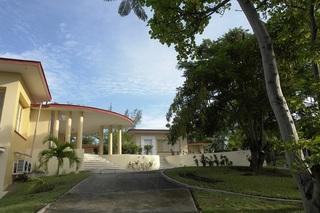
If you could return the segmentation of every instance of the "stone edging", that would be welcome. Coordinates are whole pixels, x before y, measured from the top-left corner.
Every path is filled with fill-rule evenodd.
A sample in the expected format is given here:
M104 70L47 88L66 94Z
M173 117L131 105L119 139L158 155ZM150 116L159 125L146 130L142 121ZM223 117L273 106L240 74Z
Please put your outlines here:
M70 192L72 192L74 189L76 187L88 179L91 175L91 173L88 177L82 180L75 185L69 190L65 192L59 196L51 203L50 203L43 207L35 213L45 213L46 210L49 209L53 202L55 202L62 197Z
M194 189L211 192L216 192L228 194L241 196L246 197L261 199L273 201L277 201L292 202L302 203L302 201L300 200L290 199L278 198L262 196L246 194L237 192L233 192L224 190L215 189L207 188L196 186L191 185L183 183L172 178L168 176L164 173L167 170L161 170L160 172L163 177L170 182L183 186L190 189Z

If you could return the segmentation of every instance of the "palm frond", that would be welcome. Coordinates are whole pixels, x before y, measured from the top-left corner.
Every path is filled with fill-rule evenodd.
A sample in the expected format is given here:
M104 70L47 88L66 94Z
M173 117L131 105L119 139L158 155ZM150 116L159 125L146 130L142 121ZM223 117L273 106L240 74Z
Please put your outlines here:
M72 167L76 162L77 166L77 170L78 168L80 163L80 159L79 159L74 151L67 151L65 152L64 153L64 157L68 159L69 161L69 166Z
M43 141L43 144L50 143L51 142L55 144L55 146L57 146L62 143L58 140L59 139L51 136L49 137Z
M47 149L40 152L39 155L40 167L43 167L47 172L48 170L48 164L50 159L52 158L56 158L58 162L57 176L58 174L59 176L59 168L64 165L63 164L65 158L69 159L70 164L69 164L71 168L76 162L77 166L77 171L79 168L80 160L77 156L76 151L75 153L73 144L60 142L57 138L50 137L43 142L43 143L52 142L56 145L51 147Z
M54 150L48 149L49 150L44 150L39 153L39 162L40 162L39 166L40 168L44 168L45 171L48 171L48 163L51 158L55 156L55 154Z
M146 19L148 18L146 13L141 4L139 1L140 0L132 0L131 5L132 9L138 18L139 18L144 21L148 20Z
M122 0L122 1L119 6L118 12L120 15L121 16L127 16L131 11L131 0Z

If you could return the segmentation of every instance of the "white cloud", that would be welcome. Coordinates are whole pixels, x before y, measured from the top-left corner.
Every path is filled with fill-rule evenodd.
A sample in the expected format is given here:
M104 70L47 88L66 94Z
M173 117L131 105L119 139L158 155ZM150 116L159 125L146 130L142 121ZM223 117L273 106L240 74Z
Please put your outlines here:
M141 124L138 125L137 128L154 129L166 129L166 122L165 115L159 114L144 114L142 120Z

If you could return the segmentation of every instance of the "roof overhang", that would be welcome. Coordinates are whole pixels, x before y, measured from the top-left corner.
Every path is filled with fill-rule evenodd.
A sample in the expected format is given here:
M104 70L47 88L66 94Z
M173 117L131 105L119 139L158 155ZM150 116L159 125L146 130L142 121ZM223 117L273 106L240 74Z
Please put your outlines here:
M169 130L167 129L131 129L127 131L129 132L127 133L134 134L169 134Z
M47 104L42 106L42 110L56 111L60 111L60 120L66 120L69 112L72 112L72 134L76 133L79 119L79 113L83 113L84 116L83 129L84 134L88 134L97 133L101 127L107 128L111 126L115 128L128 128L133 125L133 121L128 117L119 113L108 110L93 107L77 105L52 103L53 104ZM61 129L65 129L65 122L60 122ZM33 109L38 109L40 105L33 105Z
M38 103L48 101L52 99L48 85L45 77L43 68L41 62L37 61L25 60L18 59L2 58L0 56L0 71L10 73L15 73L20 74L27 88L30 93L31 99L33 103Z

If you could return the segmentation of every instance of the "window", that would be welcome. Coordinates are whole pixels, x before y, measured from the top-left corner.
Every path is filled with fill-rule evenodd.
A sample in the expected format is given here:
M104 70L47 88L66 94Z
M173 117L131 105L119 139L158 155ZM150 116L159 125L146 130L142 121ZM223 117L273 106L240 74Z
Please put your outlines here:
M5 93L5 89L1 89L0 87L0 121L1 123L1 118L3 109L4 101Z
M21 103L19 101L18 109L17 109L16 124L15 130L19 133L21 133L21 127L23 112L23 107Z
M147 145L152 145L152 139L144 139L144 144Z

